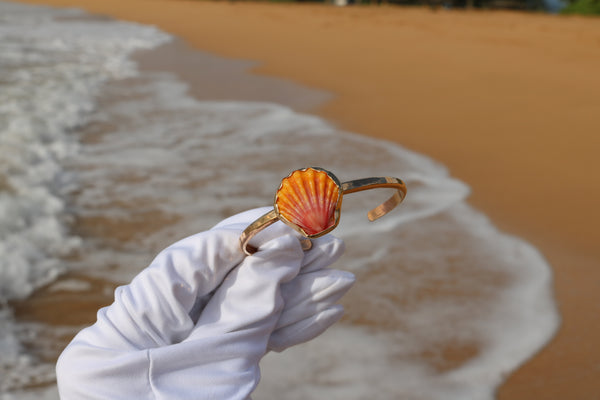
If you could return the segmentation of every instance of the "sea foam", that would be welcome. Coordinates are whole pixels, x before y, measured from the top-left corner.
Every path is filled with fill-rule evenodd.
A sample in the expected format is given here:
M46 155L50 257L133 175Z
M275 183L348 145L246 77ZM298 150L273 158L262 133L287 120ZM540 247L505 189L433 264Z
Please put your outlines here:
M85 14L76 10L55 10L50 8L32 7L0 2L0 82L0 119L2 128L0 135L0 254L2 261L0 272L0 299L25 297L36 287L55 278L62 268L59 259L71 253L79 247L79 239L69 233L69 212L65 197L76 188L75 173L65 170L64 163L79 150L79 139L72 131L85 123L88 115L95 107L95 99L103 83L111 79L119 79L134 74L135 68L127 56L136 49L150 48L167 40L168 36L151 27L113 22L108 30L105 23L84 18Z
M43 382L48 378L53 379L53 368L38 366L22 347L16 336L19 331L7 306L2 306L7 300L24 299L42 285L52 281L66 269L64 258L75 255L81 247L81 239L69 231L73 216L68 199L70 193L77 189L76 172L65 169L65 165L71 157L79 152L79 139L74 131L85 123L87 117L96 107L95 99L105 81L127 77L135 73L135 67L128 57L133 50L153 47L167 40L168 36L151 27L115 22L108 29L104 23L87 18L81 11L52 9L0 2L0 308L0 392L25 385Z

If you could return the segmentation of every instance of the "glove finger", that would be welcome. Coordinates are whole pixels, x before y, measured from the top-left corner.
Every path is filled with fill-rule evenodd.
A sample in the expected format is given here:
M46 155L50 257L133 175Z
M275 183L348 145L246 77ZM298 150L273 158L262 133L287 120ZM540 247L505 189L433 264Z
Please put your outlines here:
M222 232L226 231L231 232L238 236L237 249L242 252L239 241L239 236L246 227L257 218L261 216L262 211L270 208L261 208L238 214L229 218L222 223L219 223L216 227L212 228L210 232L218 231ZM283 223L279 222L262 231L253 238L252 242L255 247L260 250L262 245L284 235L291 235L299 238L301 235ZM199 294L189 313L190 318L196 323L203 309L213 296L212 292L207 293L199 293ZM334 252L337 248L333 243L328 245L323 245L325 251ZM338 256L333 254L330 256L325 254L324 260ZM315 251L313 258L321 254L321 251ZM327 262L322 261L324 266ZM235 222L240 220L244 222ZM232 268L228 268L227 272ZM222 274L221 278L225 277ZM228 221L234 223L227 223Z
M233 232L233 234L240 235L246 227L261 216L270 211L273 207L261 207L236 214L221 221L212 228L210 232L219 231L226 231ZM195 324L198 320L203 309L215 293L202 291L198 295L189 312L189 316ZM274 229L270 229L267 235L261 233L253 241L260 240L260 243L266 242L284 234L290 234L294 231L283 224L277 224ZM229 268L224 272L229 272Z
M244 255L240 250L237 232L226 229L218 229L204 232L188 237L177 242L162 251L145 271L138 276L156 274L161 275L162 282L156 279L157 283L169 285L177 293L195 293L194 298L206 295L215 289L222 281L229 271L243 260ZM191 299L185 298L186 302Z
M345 249L344 241L332 235L326 235L312 240L312 248L306 252L301 273L307 273L324 268L334 263L343 253Z
M333 263L343 254L344 248L344 244L342 240L331 235L326 235L320 238L313 239L313 248L305 253L305 257L303 263L302 273L308 273L315 270L321 269ZM246 211L235 215L223 220L213 227L210 231L228 231L238 235L252 222L272 209L272 207L263 207ZM298 233L279 221L258 234L253 239L253 244L259 248L262 244L285 234L293 234L300 237ZM214 293L204 290L199 293L197 298L190 310L189 315L193 322L197 322L202 311ZM215 277L222 278L224 275Z
M134 343L149 347L172 344L181 340L190 333L194 325L188 314L198 297L208 294L218 286L228 272L243 259L243 253L239 250L238 235L227 231L207 231L184 239L170 246L159 254L150 265L134 278L130 284L117 288L113 305L99 313L99 320L106 321L106 326L110 326L119 331L120 336L128 339L123 341L125 346Z
M292 324L274 331L271 335L268 344L268 349L273 351L280 352L291 346L306 342L320 335L343 316L344 308L340 305L333 305L316 314Z
M307 318L334 304L348 291L355 281L355 276L350 272L332 269L324 269L309 273L300 275L290 282L282 286L281 290L285 306L276 326L276 328L281 328Z
M300 244L295 236L285 235L264 244L258 252L251 256L247 256L239 266L233 269L217 290L202 312L195 329L190 336L189 340L236 331L244 330L251 326L253 338L262 335L267 339L275 325L284 304L280 292L281 283L287 282L294 278L300 270L303 254Z

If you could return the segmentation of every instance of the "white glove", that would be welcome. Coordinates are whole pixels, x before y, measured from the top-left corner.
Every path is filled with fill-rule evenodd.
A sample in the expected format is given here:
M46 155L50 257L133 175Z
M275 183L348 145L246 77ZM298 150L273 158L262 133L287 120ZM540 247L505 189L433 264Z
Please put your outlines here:
M63 352L57 364L57 377L61 399L246 399L255 388L260 377L258 363L269 348L279 351L317 336L338 320L344 310L334 304L350 287L354 279L350 273L323 268L336 260L343 251L341 240L328 236L317 239L309 252L303 252L293 230L279 222L255 237L253 243L260 251L246 258L239 247L239 236L244 228L266 210L262 209L241 214L222 222L211 230L187 238L162 251L149 267L140 273L131 283L116 290L114 304L99 311L96 324L81 331ZM203 309L200 305L214 292Z

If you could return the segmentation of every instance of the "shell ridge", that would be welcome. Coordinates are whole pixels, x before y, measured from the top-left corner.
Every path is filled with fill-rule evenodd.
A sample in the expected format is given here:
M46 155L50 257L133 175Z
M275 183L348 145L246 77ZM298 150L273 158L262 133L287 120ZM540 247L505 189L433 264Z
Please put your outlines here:
M305 211L304 216L304 221L307 226L316 226L320 228L322 224L318 217L318 213L315 207L315 200L317 196L314 190L314 182L316 174L314 169L307 169L307 174L306 179L301 180L302 184L301 187L305 196L305 201L303 209Z
M327 198L327 196L322 196L320 197L319 198L320 207L322 211L322 212L327 213L327 211L329 207L329 202ZM319 191L322 193L326 193L328 184L328 181L321 179L319 182Z
M334 214L335 206L334 201L337 203L339 195L339 192L337 187L338 186L334 184L335 183L330 181L328 186L327 189L327 195L325 196L327 199L327 208L329 211L329 219Z
M323 188L328 185L325 183L330 181L328 175L323 171L318 171L313 182L314 187L315 185L315 206L319 212L315 215L319 215L321 217L319 221L320 227L324 230L328 226L330 218L329 217L330 212L326 206L328 202L325 198L326 192L323 191Z
M302 199L301 195L297 189L297 187L296 183L293 179L292 181L286 181L286 192L287 194L292 196L293 197L293 201L292 205L297 204L302 204Z
M297 192L298 198L299 201L297 205L302 213L301 220L301 225L306 226L305 220L308 213L310 209L309 210L306 200L308 199L310 202L310 197L307 192L303 178L302 180L303 174L299 170L295 174L295 182L296 184L294 188Z
M285 217L295 224L304 227L303 216L306 212L306 207L301 197L302 197L301 191L298 190L298 185L295 185L291 182L287 182L286 189L287 189L285 193L290 197L285 196L281 197L282 207L280 208L284 210Z

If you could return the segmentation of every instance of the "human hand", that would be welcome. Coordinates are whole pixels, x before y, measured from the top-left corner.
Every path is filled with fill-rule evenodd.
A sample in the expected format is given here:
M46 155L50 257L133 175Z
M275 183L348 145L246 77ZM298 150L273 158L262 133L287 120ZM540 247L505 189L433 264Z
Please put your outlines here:
M343 250L342 241L329 236L316 239L311 250L303 253L294 230L279 223L257 236L253 244L260 249L255 255L245 257L239 247L239 235L245 227L265 210L253 210L227 219L208 231L187 238L162 251L150 266L139 274L129 285L118 288L112 305L99 311L97 323L79 333L61 356L56 370L62 399L120 399L143 398L193 399L212 398L226 399L246 398L257 385L260 375L258 363L269 348L280 351L290 346L310 339L324 331L340 317L343 310L334 303L349 289L354 279L350 273L324 268L337 259ZM206 307L197 307L205 300L209 297Z

